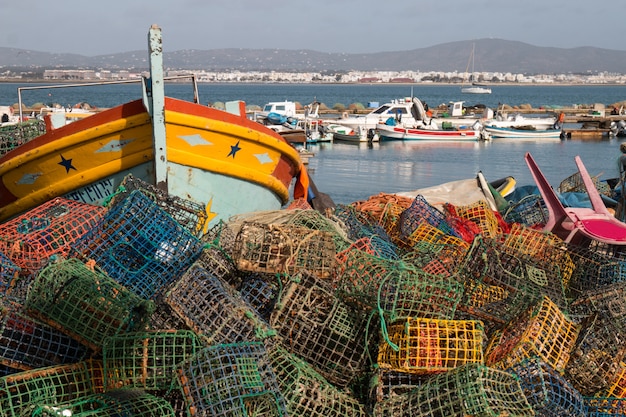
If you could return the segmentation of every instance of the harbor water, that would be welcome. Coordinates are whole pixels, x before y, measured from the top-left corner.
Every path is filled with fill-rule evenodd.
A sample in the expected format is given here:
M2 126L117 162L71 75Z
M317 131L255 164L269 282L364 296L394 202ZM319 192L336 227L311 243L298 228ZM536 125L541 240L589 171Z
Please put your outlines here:
M534 185L523 155L530 151L550 183L556 188L561 181L577 171L573 157L580 156L592 177L598 175L603 179L616 177L619 145L623 139L606 136L598 139L572 139L564 141L526 141L497 139L490 142L467 143L463 142L450 143L399 141L355 145L339 143L324 143L308 146L314 155L309 161L309 171L319 190L328 194L338 203L351 203L382 192L388 193L414 190L452 181L475 177L480 170L489 181L511 175L516 178L518 185ZM262 106L267 102L288 100L307 104L316 100L331 108L339 102L347 107L351 103L383 102L413 95L418 97L432 107L452 101L464 100L466 105L483 104L494 109L501 103L514 105L529 104L535 108L557 108L601 103L607 105L626 100L626 86L495 86L491 95L462 95L458 86L414 85L221 84L199 84L199 100L205 104L243 99L247 104ZM140 83L21 91L22 102L27 106L39 103L69 106L84 102L97 107L110 107L142 97ZM11 105L18 102L18 87L28 86L24 84L2 83L0 87L0 105ZM167 84L165 95L190 100L194 97L190 84Z

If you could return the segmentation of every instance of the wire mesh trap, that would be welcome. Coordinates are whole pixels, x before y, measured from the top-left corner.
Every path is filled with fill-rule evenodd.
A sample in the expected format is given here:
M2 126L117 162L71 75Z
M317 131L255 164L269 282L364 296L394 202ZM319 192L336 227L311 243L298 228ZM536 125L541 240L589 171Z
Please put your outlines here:
M98 353L106 336L114 336L123 332L142 330L146 328L154 307L153 302L141 298L118 283L99 270L91 270L79 260L73 258L48 265L37 276L28 295L25 306L28 313L81 342Z
M154 202L136 189L117 204L112 206L97 226L72 245L72 256L95 261L97 265L111 277L141 297L148 299L156 298L172 282L199 256L202 246L200 241L173 219Z

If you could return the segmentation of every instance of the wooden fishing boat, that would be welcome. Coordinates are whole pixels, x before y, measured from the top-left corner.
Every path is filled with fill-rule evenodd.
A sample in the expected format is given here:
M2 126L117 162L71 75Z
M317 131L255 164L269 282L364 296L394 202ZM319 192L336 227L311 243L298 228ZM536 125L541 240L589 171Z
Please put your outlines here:
M245 117L245 103L237 102L239 112L217 110L192 102L165 97L158 64L151 62L151 82L146 82L144 98L127 103L49 131L5 154L0 160L0 220L4 220L34 207L54 197L62 196L92 204L102 204L114 193L125 176L129 174L151 183L173 195L204 204L210 222L228 218L235 214L260 210L278 209L289 201L292 185L297 198L307 196L308 176L297 151L277 133ZM158 29L158 35L151 34L151 42L160 43L160 29L152 27L151 31Z
M430 129L425 127L407 128L400 126L395 126L383 124L379 124L375 129L381 140L417 140L440 141L475 141L482 140L481 130L471 129L456 129L452 130L436 129Z
M539 130L531 128L517 127L499 127L488 125L483 127L483 129L492 139L503 138L528 139L562 139L562 129L543 129Z

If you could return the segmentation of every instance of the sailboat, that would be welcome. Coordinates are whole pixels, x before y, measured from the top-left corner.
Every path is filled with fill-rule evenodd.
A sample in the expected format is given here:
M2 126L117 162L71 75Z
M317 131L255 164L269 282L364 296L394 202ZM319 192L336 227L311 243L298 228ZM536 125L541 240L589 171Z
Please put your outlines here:
M491 88L472 82L472 85L465 87L462 84L461 92L469 94L491 94ZM473 80L474 74L474 62L475 48L475 44L472 45L472 50L468 64L466 68L466 77L464 78L464 82L467 77L467 73L469 68L470 61L472 66L472 74L471 76Z

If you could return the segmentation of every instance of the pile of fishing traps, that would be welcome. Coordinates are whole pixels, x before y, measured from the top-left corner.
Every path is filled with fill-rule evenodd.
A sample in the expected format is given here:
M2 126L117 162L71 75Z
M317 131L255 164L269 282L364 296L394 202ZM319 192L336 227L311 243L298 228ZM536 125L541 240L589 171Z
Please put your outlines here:
M116 195L102 208L58 197L0 225L0 416L316 416L422 416L426 417L505 416L626 416L626 270L623 249L593 242L575 247L542 230L546 207L535 197L498 213L483 200L466 206L431 206L421 195L411 198L382 194L320 214L304 201L295 201L284 210L241 215L207 228L210 220L204 207L164 193L134 177L127 177Z

